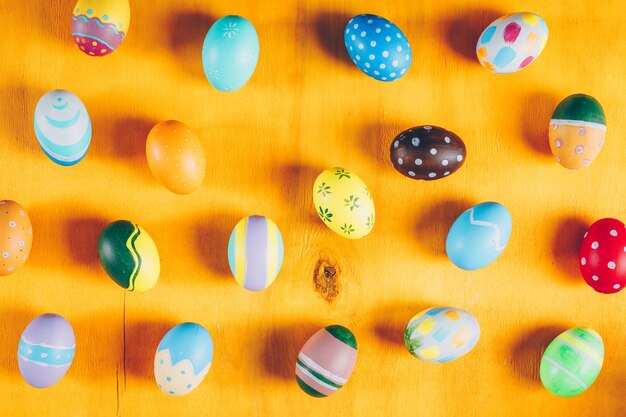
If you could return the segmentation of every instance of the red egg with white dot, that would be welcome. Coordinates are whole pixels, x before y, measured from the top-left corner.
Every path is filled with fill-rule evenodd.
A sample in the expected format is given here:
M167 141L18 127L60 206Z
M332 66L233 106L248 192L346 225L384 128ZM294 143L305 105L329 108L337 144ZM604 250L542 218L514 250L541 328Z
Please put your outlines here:
M626 226L621 221L611 218L604 218L593 223L584 235L579 254L579 264L582 275L588 285L598 292L608 294L619 292L626 286Z

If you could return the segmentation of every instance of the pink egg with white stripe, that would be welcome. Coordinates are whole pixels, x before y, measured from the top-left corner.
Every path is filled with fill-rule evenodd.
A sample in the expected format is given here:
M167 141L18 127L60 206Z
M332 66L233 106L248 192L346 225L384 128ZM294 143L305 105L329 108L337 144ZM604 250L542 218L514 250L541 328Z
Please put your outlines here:
M357 347L356 338L350 330L340 325L330 325L318 331L305 343L298 356L295 370L297 383L304 392L314 397L325 397L334 393L347 383L355 367L357 356Z

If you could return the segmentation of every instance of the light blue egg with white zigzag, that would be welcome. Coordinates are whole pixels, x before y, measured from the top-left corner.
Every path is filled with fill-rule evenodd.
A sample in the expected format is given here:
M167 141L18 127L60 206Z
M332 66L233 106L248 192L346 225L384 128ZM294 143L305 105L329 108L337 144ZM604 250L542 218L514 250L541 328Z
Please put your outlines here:
M505 206L495 202L486 202L477 205L467 210L456 219L449 231L446 242L446 252L450 260L458 267L465 270L475 270L483 268L495 261L507 246L510 237L512 226L512 218Z
M92 133L92 127L90 118L86 108L80 99L70 92L63 90L53 90L42 96L36 107L34 117L34 130L39 143L45 154L53 161L62 166L70 166L79 162L86 154L90 145Z

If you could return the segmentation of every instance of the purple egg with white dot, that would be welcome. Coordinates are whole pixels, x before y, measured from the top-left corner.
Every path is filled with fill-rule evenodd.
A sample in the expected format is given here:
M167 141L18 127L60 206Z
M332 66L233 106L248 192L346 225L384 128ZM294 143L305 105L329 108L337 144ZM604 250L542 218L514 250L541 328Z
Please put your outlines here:
M57 383L66 373L73 362L75 351L75 336L71 324L62 316L55 314L43 314L31 321L25 329L20 338L18 349L18 365L21 375L28 384L36 388L47 388Z
M402 132L392 141L390 149L390 158L393 166L401 174L412 179L430 181L445 178L458 170L464 163L466 156L466 148L464 143L458 135L446 129L435 126L416 126Z
M356 66L365 74L377 80L387 82L394 81L404 76L411 66L412 60L412 53L410 45L405 35L395 24L384 18L373 14L361 14L353 17L347 24L344 30L344 43L350 57Z

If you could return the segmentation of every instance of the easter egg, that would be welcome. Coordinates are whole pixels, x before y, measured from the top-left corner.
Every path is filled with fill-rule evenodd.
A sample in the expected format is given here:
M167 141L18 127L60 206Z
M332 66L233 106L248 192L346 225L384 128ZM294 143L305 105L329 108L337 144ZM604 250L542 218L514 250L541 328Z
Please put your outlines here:
M76 45L87 55L99 57L108 55L119 47L128 32L130 21L130 5L128 0L79 0L76 4L72 16L72 36Z
M621 221L611 218L604 218L593 223L584 235L579 254L579 264L581 273L587 284L598 292L608 294L619 292L626 286L626 226Z
M205 74L210 83L218 90L225 92L236 91L245 85L251 77L256 67L259 57L259 39L255 28L248 20L240 16L229 15L221 18L212 25L205 38L202 53L202 61Z
M149 166L154 176L167 188L176 194L189 194L200 187L204 179L206 167L206 158L202 144L194 132L186 125L178 121L171 120L161 122L152 128L146 142L146 154Z
M482 33L478 40L476 47L476 52L478 59L482 66L491 72L501 74L513 73L521 70L529 65L537 58L544 48L548 39L548 28L544 20L538 15L526 12L522 12L501 17L490 24Z
M361 14L353 17L347 24L344 31L344 43L350 57L355 64L362 72L376 80L390 82L403 77L410 68L412 61L412 52L408 40L402 31L394 24L385 18L371 14Z
M71 324L62 316L55 314L44 314L37 317L28 324L21 336L18 347L18 365L21 375L28 384L36 388L47 388L55 384L65 375L73 361L75 352L75 337Z
M316 332L303 346L297 358L295 371L297 383L304 392L314 397L325 397L334 393L347 383L355 367L357 356L357 344L353 333L348 329L339 325L330 325Z
M46 155L53 161L60 165L69 166L76 164L86 155L90 145L92 133L92 127L90 118L86 108L80 99L70 92L63 90L53 90L42 96L37 104L34 115L34 130L40 146Z
M175 326L167 332L158 345L154 360L154 372L157 385L164 392L170 395L178 396L187 394L195 389L205 378L210 368L213 359L214 349L213 341L209 332L202 326L196 323L186 322Z
M375 219L375 211L373 199L365 183L354 173L339 167L324 170L317 178L313 187L313 197L314 207L322 222L334 232L349 239L358 239L370 233L374 225Z
M1 200L0 205L0 276L5 276L11 274L24 265L30 254L32 246L32 225L28 214L24 208L16 202L9 200Z
M473 315L461 309L449 307L438 307L428 309L417 314L410 320L405 329L404 336L406 347L412 355L427 362L435 362L442 363L454 360L470 352L478 342L480 335L480 327Z
M274 281L280 270L282 264L284 251L283 241L280 231L275 223L269 218L262 216L249 216L239 221L231 233L228 245L228 260L231 271L236 280L243 288L253 291L260 291L270 286Z
M144 229L138 225L125 220L119 220L108 225L100 234L98 242L98 254L101 264L109 276L119 285L127 290L140 292L147 291L155 285L158 279L160 271L160 260L157 248L154 242Z
M450 229L446 241L446 252L449 259L458 267L465 270L476 270L484 267L495 261L500 255L509 241L512 225L512 219L507 209L501 204L494 202L485 202L468 209L457 218Z
M549 344L542 357L540 364L540 377L543 384L552 394L561 397L572 397L580 394L594 383L602 367L604 356L604 347L602 339L593 329L576 327L568 330L559 335Z
M564 167L570 169L577 169L589 165L598 155L604 143L607 129L605 115L601 105L595 98L584 94L574 94L564 99L556 108L550 121L549 132L549 142L551 150L556 160Z
M464 163L466 155L465 143L454 133L442 128L434 126L416 126L401 132L392 142L390 152L391 161L395 169L403 175L413 179L422 180L435 180L443 178L458 170Z

